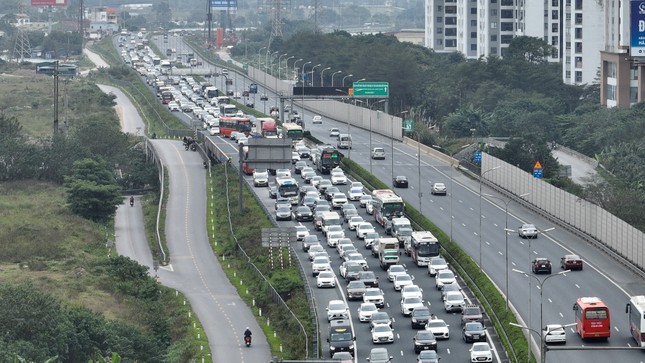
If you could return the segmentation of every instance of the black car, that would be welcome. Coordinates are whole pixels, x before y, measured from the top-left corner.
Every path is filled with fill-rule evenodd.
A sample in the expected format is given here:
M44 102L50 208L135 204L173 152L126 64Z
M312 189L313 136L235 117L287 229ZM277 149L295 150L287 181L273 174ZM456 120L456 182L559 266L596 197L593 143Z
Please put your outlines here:
M325 191L325 196L326 200L331 201L335 193L340 193L340 190L336 187L327 187Z
M262 94L260 97L261 102L262 101L266 101L268 100L268 96L266 94Z
M278 190L277 186L275 185L270 185L269 188L269 195L271 199L275 199L277 198Z
M408 188L408 181L406 176L397 176L393 179L393 183L394 187L401 188Z
M362 281L354 280L356 281L350 281L347 286L346 288L347 294L347 299L351 301L352 300L362 300L365 292L366 286Z
M482 323L478 322L469 322L464 325L462 332L462 336L463 340L467 343L478 342L485 342L487 339L486 332Z
M296 208L297 209L293 212L293 216L296 221L312 221L313 219L313 214L308 206L300 206Z
M417 354L424 350L437 350L437 343L436 339L431 331L421 330L423 331L418 331L414 338L413 337L414 343L414 349Z
M316 244L320 244L320 242L318 238L315 234L311 234L309 235L304 237L302 242L303 250L304 252L308 252L311 246Z
M546 258L535 258L532 262L532 272L536 274L542 273L551 274L552 270L552 265L550 261Z
M424 306L425 307L418 307L413 309L411 316L411 327L414 329L424 328L429 320L430 320L431 314L428 307Z
M367 287L379 287L379 285L378 278L373 271L360 271L358 275L358 280L362 281Z

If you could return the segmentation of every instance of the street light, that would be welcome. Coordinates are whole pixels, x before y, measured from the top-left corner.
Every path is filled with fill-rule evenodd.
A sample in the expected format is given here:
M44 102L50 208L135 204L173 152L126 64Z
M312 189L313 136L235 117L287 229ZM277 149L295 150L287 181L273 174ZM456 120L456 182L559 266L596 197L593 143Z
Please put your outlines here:
M263 47L258 50L258 68L260 68L261 64L261 57L260 59L261 55L260 54L262 50L266 49L268 47Z
M324 85L324 78L323 80L324 71L327 70L331 69L331 67L327 67L321 70L321 76L320 80L321 78L320 86L323 87Z
M501 166L497 166L482 172L480 176L479 191L479 247L479 260L480 272L484 271L483 270L482 263L482 182L483 176L487 173L501 168Z
M304 75L306 74L305 71L305 66L312 63L310 60L302 65L302 72L299 72L302 74L298 77L301 78L302 78L302 83L303 87L305 86L305 82Z
M355 82L355 83L359 83L362 82L366 80L366 78L361 78L363 79L360 79L356 81Z
M342 73L342 71L337 71L333 73L332 72L331 81L331 87L334 87L334 76L339 73Z
M505 251L506 261L505 265L506 277L506 312L508 312L509 302L509 271L508 266L509 266L508 243L508 234L516 232L516 231L508 228L508 210L510 203L515 199L511 198L505 200L499 197L488 194L483 194L487 197L497 199L501 201L505 206L505 226L504 230L505 234ZM522 198L527 196L531 193L526 193L518 196L518 198Z
M421 215L422 211L422 200L423 192L422 194L421 173L421 154L420 156L421 135L419 131L417 130L410 130L410 132L415 133L417 136L417 148L418 170L418 184L419 192L418 190L419 208L419 212Z
M281 61L282 57L289 55L286 53L281 55L278 58L278 78L282 78L280 77L281 73L280 69L281 67Z
M344 88L345 80L346 78L354 76L352 75L354 74L350 74L345 76L342 78L342 85Z
M295 56L291 56L285 59L285 79L287 78L288 72L288 61L291 59L295 58ZM279 68L279 73L278 71L279 76L279 79L283 79L281 77L281 68Z
M392 177L391 175L392 181L394 178L394 129L394 123L392 118L391 127L391 169ZM406 110L399 113L403 116L402 117L410 111Z
M566 272L567 273L571 271L569 270L562 271L552 275L548 276L542 280L535 276L526 272L517 269L513 269L513 272L519 273L525 275L523 276L534 278L538 282L538 286L540 295L540 329L542 329L543 321L543 286L550 278L560 276L565 276ZM531 323L530 318L531 305L530 301L531 295L530 286L529 282L529 304L528 308L529 310L529 314L528 327L523 326L519 324L513 323L509 323L510 325L518 327L535 333L539 336L540 340L540 363L546 363L546 355L545 342L541 332L530 328ZM529 338L528 361L530 362L531 349L530 348L530 336Z
M384 102L388 100L386 99L382 99L368 106L370 117L369 123L370 127L369 140L369 151L371 154L372 148L372 107L379 104ZM371 155L369 159L370 161L370 173L372 173L372 159Z
M313 88L314 84L314 74L315 68L321 66L321 64L316 64L318 65L313 66L310 73L311 73L311 85Z
M297 67L297 63L303 60L302 58L295 60L293 64L293 70L294 74L296 77L296 82L298 77ZM287 65L288 67L288 64Z

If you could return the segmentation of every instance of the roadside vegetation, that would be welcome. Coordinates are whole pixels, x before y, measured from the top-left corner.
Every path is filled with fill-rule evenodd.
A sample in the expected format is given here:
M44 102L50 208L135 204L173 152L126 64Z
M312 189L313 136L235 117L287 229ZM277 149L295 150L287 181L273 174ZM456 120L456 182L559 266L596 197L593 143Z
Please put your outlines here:
M0 320L0 354L4 361L63 362L101 361L114 353L126 361L155 362L184 362L201 355L200 346L205 344L192 335L192 326L200 323L189 317L190 308L176 292L157 284L145 268L134 261L116 255L114 248L113 216L118 205L123 203L122 191L132 189L157 190L157 171L145 162L145 158L139 147L140 138L122 134L114 109L113 96L104 94L94 85L81 79L65 83L69 98L66 125L61 114L58 134L53 135L52 84L50 77L35 75L33 70L16 67L0 87L0 103L4 108L0 118L0 195L0 305L5 313Z

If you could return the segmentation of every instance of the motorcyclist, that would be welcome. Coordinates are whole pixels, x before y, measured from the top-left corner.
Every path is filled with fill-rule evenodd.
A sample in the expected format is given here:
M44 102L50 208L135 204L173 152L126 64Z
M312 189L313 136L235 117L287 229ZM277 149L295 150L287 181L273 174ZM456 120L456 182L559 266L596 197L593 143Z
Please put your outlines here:
M130 199L130 205L132 206L134 203L134 196L131 196Z
M250 327L246 327L246 329L244 333L245 338L249 337L249 339L252 335L252 333L249 328Z

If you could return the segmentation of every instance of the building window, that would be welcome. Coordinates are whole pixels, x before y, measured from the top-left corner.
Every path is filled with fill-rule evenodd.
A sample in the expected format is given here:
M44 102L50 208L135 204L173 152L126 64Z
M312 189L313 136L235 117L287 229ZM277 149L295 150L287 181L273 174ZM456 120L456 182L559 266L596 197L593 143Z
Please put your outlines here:
M497 22L490 22L490 25L491 29L497 29Z
M575 71L575 82L577 83L581 83L582 81L582 72L580 71Z
M476 51L477 49L477 44L471 44L470 46L470 50L472 51Z
M445 35L448 36L456 36L457 34L457 29L455 28L446 28L445 31Z
M576 13L575 16L575 24L578 25L582 25L582 14L580 13Z
M638 102L638 88L636 87L630 87L630 104L633 104Z
M504 47L500 49L500 55L502 58L506 57L508 52L508 48L506 47Z
M477 9L476 7L472 7L470 12L472 15L476 15L477 13Z
M441 46L443 44L443 40L442 39L438 39L437 41L437 45Z
M566 13L565 16L566 22L570 22L571 20L571 13Z
M575 39L582 39L582 32L583 34L582 28L575 28Z
M497 16L498 14L498 13L497 9L490 9L489 13L491 17L492 16Z
M514 18L514 14L513 10L501 10L500 14L502 19L512 19Z
M565 49L570 50L571 48L571 42L568 42L568 40L565 44Z
M567 66L571 64L571 58L572 57L568 56L566 57L565 58L565 63Z
M575 67L578 68L582 68L582 57L578 56L576 57L575 58Z
M616 78L616 63L611 62L607 62L606 65L606 76L609 78Z
M558 7L559 5L559 0L552 0L552 6L554 7Z
M552 23L551 26L551 32L556 33L558 32L558 23Z
M571 72L567 70L565 73L565 76L568 81L571 77Z
M456 39L446 39L445 46L448 47L456 47Z
M636 66L632 64L630 67L630 80L638 80L638 66Z
M557 20L558 18L558 12L557 10L553 10L551 15L551 19L553 20Z
M477 20L472 20L471 19L470 24L472 27L476 27L477 25Z
M445 9L445 13L448 14L456 14L457 12L457 7L455 6L446 6Z
M470 38L472 39L476 39L477 37L477 32L471 32L470 34Z
M490 41L492 42L496 42L497 40L497 35L491 35L490 37Z
M436 23L440 24L443 23L443 18L441 17L437 17L436 19Z
M437 34L443 34L443 28L437 28Z
M514 29L514 23L512 22L501 22L501 31L513 31Z
M496 55L497 53L497 47L491 47L490 50L490 54Z
M552 48L551 55L552 58L558 58L558 49L556 48Z
M552 36L551 39L551 45L553 46L557 46L558 44L558 37L556 36Z
M457 24L457 20L456 17L446 17L445 20L445 24L450 25L455 25Z
M582 8L583 0L575 0L575 10L582 10Z
M501 44L510 44L513 38L513 35L502 35L501 34L500 39Z
M437 7L437 11L440 12L444 11L443 10L443 6L442 5L438 5Z
M497 2L497 0L491 0L490 3L492 4L496 4Z
M501 0L501 6L513 6L514 4L513 5L514 0Z
M616 86L607 84L606 95L607 100L611 100L615 101L616 99Z
M576 42L575 45L575 53L582 53L582 43L580 42Z

